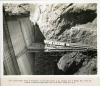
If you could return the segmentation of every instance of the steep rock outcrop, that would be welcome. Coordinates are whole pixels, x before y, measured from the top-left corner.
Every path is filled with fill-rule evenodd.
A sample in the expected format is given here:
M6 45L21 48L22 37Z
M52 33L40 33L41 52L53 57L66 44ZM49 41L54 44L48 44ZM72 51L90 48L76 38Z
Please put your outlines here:
M40 12L37 21L41 30L44 35L46 39L50 40L54 40L61 41L69 42L69 40L74 43L80 42L83 43L87 44L91 45L90 44L96 47L96 20L97 22L96 18L97 14L96 16L96 4L76 4L70 3L72 4L60 4L44 5L45 6L41 5L39 6ZM76 27L72 29L71 29L72 27ZM92 43L91 41L92 39Z
M94 3L95 4L90 3L86 4L76 4L71 3L69 4L61 4L43 5L39 5L39 10L40 8L38 19L37 17L37 22L39 26L41 31L47 40L53 40L67 42L76 43L80 43L81 45L85 44L91 46L93 46L95 49L97 46L97 33L96 35L97 27L97 21L96 4ZM75 53L77 52L71 52L73 53L66 54L60 58L60 59L57 64L59 69L65 72L65 74L96 74L96 59L97 55L95 54L98 52L88 51L83 52L86 53L85 55L81 52ZM75 54L76 56L73 55Z
M65 72L65 74L71 74L69 75L74 74L96 74L97 70L97 66L96 68L97 64L96 66L97 61L96 63L96 59L95 55L96 57L96 52L88 51L86 52L80 52L82 53L78 52L74 52L66 54L63 56L61 58L58 62L57 64L59 69Z

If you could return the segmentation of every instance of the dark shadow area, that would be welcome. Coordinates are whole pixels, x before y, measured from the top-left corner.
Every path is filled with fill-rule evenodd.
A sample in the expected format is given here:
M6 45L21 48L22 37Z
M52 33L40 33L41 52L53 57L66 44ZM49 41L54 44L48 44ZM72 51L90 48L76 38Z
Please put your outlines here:
M62 34L65 30L71 28L71 25L69 24L66 25L66 24L62 26L60 32L56 34L58 36Z
M59 17L61 18L57 18L59 19L55 21L58 22L59 25L63 23L63 21L66 21L66 24L60 27L56 26L59 28L61 28L60 32L56 34L58 35L56 36L58 36L63 33L66 29L70 29L72 27L76 25L83 24L87 24L85 23L92 22L97 16L97 15L95 11L91 10L89 10L89 9L85 11L81 10L80 11L78 10L77 12L73 12L67 11L69 12L64 13ZM84 16L85 16L85 17L84 18Z
M35 24L33 30L34 28L34 33L35 43L43 43L45 39L45 38L41 31L40 30L39 25L37 23Z
M97 56L97 51L87 50L86 52L82 52L82 54L93 57L96 56Z
M61 70L58 69L57 65L55 65L55 75L72 75L79 70L80 66L81 68L83 63L84 61L85 60L81 60L81 61L78 65L74 60L73 62L69 68L65 68L67 69L65 72Z
M66 19L68 21L72 22L72 26L76 25L77 24L85 24L89 22L92 22L97 16L96 12L92 10L88 10L84 11L81 10L80 12L68 12L61 15L61 19ZM85 15L85 19L84 17Z
M67 71L66 69L66 75L71 75L78 71L82 66L82 65L84 61L85 60L81 60L80 63L77 64L74 60L72 64L68 69Z

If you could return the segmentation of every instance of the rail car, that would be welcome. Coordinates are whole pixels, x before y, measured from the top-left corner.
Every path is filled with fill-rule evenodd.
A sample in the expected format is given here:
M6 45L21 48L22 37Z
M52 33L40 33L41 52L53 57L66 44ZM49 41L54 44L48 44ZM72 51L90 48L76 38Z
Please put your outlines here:
M90 45L76 43L70 43L70 46L76 48L87 49L91 49L95 47L92 46L88 46Z
M94 47L90 47L90 46L77 43L72 43L62 42L52 41L48 40L44 40L45 45L48 47L56 47L57 48L62 47L67 48L65 47L70 47L78 49L89 49Z

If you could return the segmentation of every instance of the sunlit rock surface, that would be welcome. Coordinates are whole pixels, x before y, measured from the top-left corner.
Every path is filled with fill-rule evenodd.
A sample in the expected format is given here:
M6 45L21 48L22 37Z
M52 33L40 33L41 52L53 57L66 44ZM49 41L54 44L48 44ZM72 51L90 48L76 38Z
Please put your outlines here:
M55 4L51 5L46 5L44 6L40 5L39 7L40 11L40 15L37 21L41 30L46 38L47 39L53 40L64 41L66 42L71 39L71 42L75 43L79 42L95 46L96 48L96 20L97 22L96 18L97 14L96 16L96 4ZM72 29L71 29L72 27L77 27Z

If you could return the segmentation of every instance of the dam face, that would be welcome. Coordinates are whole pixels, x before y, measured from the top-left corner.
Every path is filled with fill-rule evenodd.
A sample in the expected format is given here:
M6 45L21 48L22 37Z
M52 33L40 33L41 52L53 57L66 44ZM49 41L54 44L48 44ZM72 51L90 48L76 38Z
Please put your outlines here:
M32 74L34 73L33 69L34 71L34 53L31 54L27 53L27 48L33 41L34 43L34 34L33 36L34 31L33 33L34 28L31 23L29 19L29 15L13 15L9 16L5 15L4 18L5 22L4 20L4 41L3 39L4 45L4 62L5 70L7 75L12 74ZM19 73L16 72L18 71L12 72L15 70L15 69L19 71ZM17 67L13 68L15 67L11 67L14 65L16 66L17 64ZM9 54L13 53L14 54L13 56ZM13 60L17 62L16 63L14 62L13 61ZM11 71L12 69L13 71ZM7 67L8 66L10 67Z
M43 43L45 38L41 32L38 25L37 24L35 25L32 24L29 19L29 15L13 15L9 16L8 15L4 16L4 34L3 38L4 46L4 70L6 75L19 74L17 75L22 74L34 75L35 74L40 75L44 74L45 75L49 74L53 74L55 73L54 68L55 70L55 65L57 58L57 56L54 56L49 53L50 54L46 54L46 53L42 51L36 52L27 52L28 47L33 45L31 44L34 43Z

